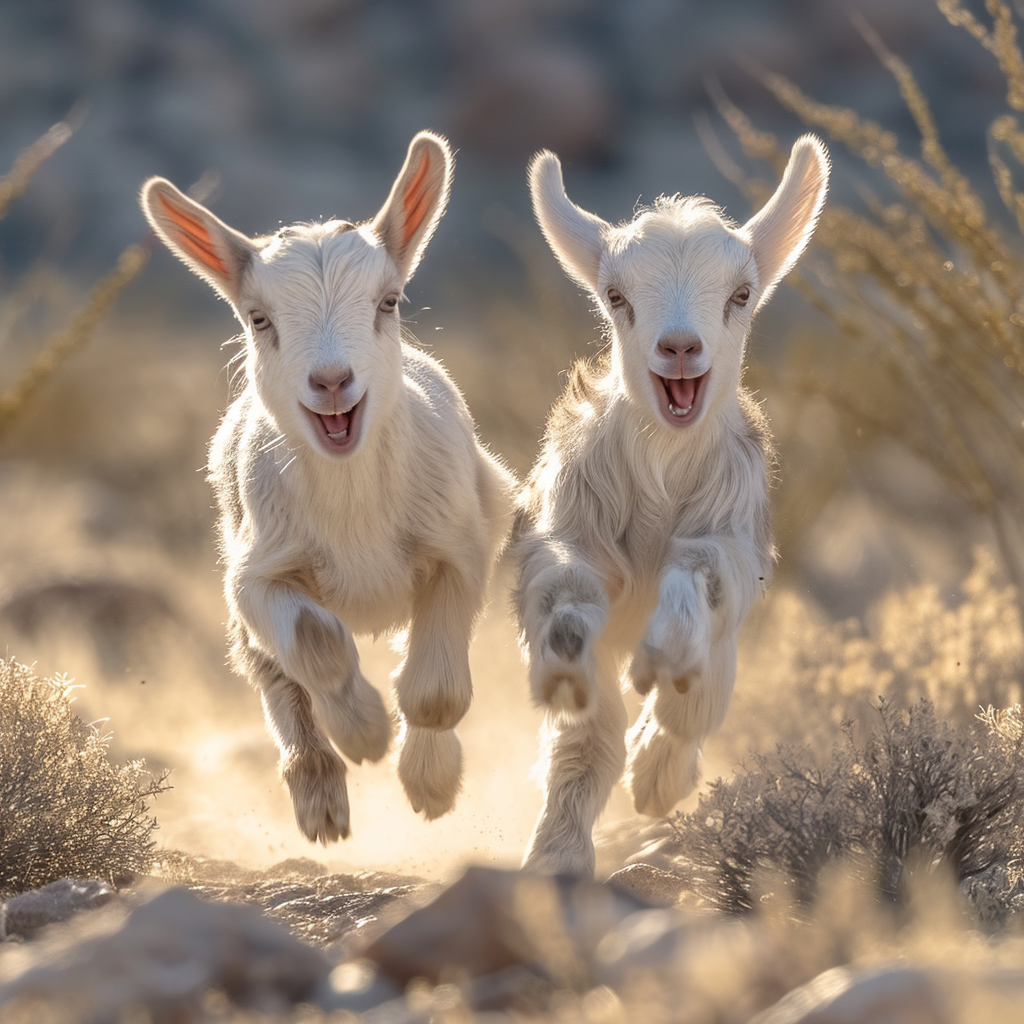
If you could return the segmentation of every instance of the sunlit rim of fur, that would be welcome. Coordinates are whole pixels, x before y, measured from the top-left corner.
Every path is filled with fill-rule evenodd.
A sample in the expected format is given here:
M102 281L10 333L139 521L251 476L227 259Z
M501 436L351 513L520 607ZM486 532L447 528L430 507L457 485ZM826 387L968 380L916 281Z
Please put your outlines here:
M632 220L619 225L624 227L634 224L646 215L664 216L676 219L691 219L694 215L708 214L720 220L729 228L736 228L739 224L731 218L722 207L707 196L699 195L685 196L679 193L669 195L660 195L652 203L639 205L635 208Z

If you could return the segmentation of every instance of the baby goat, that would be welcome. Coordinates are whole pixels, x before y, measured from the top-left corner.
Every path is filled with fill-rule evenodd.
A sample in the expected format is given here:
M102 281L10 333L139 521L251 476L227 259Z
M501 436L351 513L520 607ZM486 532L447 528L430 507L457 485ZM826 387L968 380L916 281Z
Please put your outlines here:
M576 363L565 392L549 416L543 450L520 496L510 547L520 572L514 599L529 662L533 698L548 709L543 753L546 763L545 801L523 865L548 871L593 872L592 826L624 766L637 811L663 816L697 784L701 741L724 719L736 673L737 631L769 575L774 554L769 521L768 470L773 451L766 421L752 396L740 384L745 341L752 319L807 246L824 201L828 177L828 158L820 141L806 135L795 144L781 185L764 208L741 228L703 198L664 198L618 227L578 208L565 196L559 159L548 151L535 157L529 172L535 216L565 272L595 296L608 327L610 350L594 364ZM616 680L629 655L628 680L645 699L641 715L623 742L628 719Z
M445 140L424 131L415 137L386 203L372 221L356 224L340 220L286 227L267 237L249 238L226 225L163 179L150 179L142 191L142 206L154 230L175 254L230 302L245 331L245 387L232 402L212 442L208 471L218 497L233 663L260 692L268 724L280 750L282 776L290 791L299 828L312 841L327 843L350 833L345 765L335 748L355 763L383 758L391 740L391 721L380 695L361 674L353 633L379 633L408 627L407 654L394 682L401 719L399 775L414 809L433 819L452 808L462 779L462 749L453 728L468 710L472 693L467 647L496 549L505 531L512 478L478 443L470 414L456 387L437 362L401 341L398 300L447 204L453 160Z

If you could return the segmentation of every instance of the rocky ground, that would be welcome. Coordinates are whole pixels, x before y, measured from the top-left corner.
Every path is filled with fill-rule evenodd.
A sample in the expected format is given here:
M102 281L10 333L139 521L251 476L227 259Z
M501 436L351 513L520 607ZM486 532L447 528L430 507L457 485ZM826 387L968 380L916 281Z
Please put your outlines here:
M843 954L843 921L728 920L679 908L681 878L653 865L637 862L600 883L473 867L449 887L397 876L328 874L313 860L292 860L260 872L179 855L163 857L159 878L145 879L117 894L101 882L63 880L8 900L0 917L0 1018L11 1024L100 1024L130 1022L276 1021L387 1024L543 1021L804 1024L941 1024L1011 1020L1024 1004L1024 973L1019 936L981 942L971 932L940 925L934 911L918 936L905 922L899 954L880 942L872 955L857 957L850 945L856 914L850 907Z

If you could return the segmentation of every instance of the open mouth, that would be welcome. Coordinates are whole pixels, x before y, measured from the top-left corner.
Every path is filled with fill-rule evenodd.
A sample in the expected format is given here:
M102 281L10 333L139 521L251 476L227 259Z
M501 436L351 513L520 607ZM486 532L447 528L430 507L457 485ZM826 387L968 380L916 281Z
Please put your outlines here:
M331 454L344 454L355 448L359 439L362 411L366 396L364 394L352 407L342 412L323 414L317 413L303 405L302 408L311 421L322 446Z
M654 379L659 408L667 422L674 426L685 426L695 421L698 417L701 407L705 383L710 371L699 376L691 378L665 378L652 373Z

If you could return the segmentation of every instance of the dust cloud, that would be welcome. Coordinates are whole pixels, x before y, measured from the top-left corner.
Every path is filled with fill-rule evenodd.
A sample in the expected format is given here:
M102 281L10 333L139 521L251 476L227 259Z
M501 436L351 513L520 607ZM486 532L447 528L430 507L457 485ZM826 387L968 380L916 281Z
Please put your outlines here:
M470 652L476 697L459 730L465 758L464 788L453 813L429 823L413 812L397 779L392 753L378 765L349 766L352 836L326 848L307 843L294 824L290 801L276 771L277 752L265 727L258 695L226 666L225 611L214 539L213 496L202 474L206 445L228 396L224 360L215 332L199 332L187 342L151 334L151 327L121 324L97 342L91 354L51 383L8 438L0 472L0 650L47 675L65 673L75 682L77 712L110 736L112 757L143 757L154 772L170 768L172 789L156 800L157 846L262 868L291 857L313 857L333 871L384 869L446 878L468 862L515 866L521 857L542 799L533 772L541 715L532 707L509 608L507 571L497 574ZM385 694L399 657L386 639L358 638L364 675ZM617 790L605 818L628 815L628 798Z

